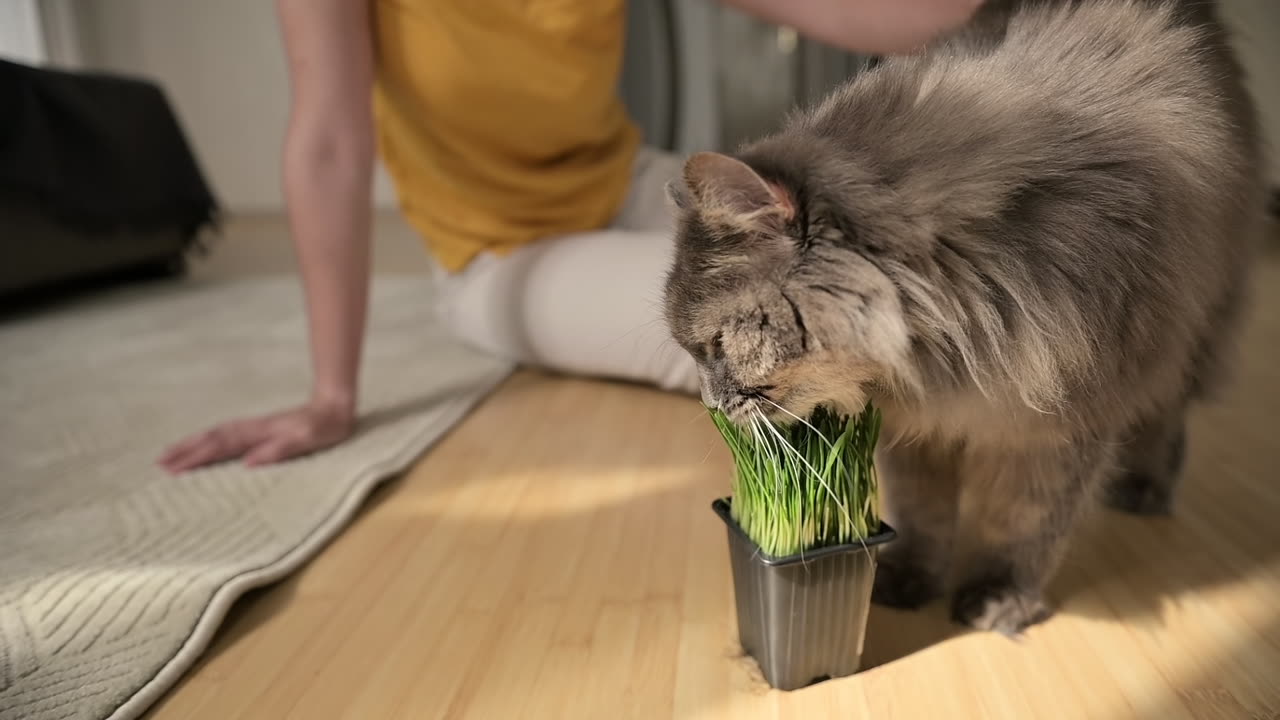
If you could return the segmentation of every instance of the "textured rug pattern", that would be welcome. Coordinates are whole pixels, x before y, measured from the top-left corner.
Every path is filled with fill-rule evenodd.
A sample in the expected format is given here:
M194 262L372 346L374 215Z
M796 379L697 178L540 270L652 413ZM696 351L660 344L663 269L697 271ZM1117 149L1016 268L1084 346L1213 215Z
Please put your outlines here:
M430 311L430 282L419 277L385 276L375 281L362 388L364 421L352 441L324 453L253 471L232 463L172 478L153 464L165 445L216 420L277 409L304 398L308 379L302 300L296 280L276 278L131 289L0 325L0 614L0 720L119 719L136 718L183 674L203 651L231 603L248 589L273 581L299 567L339 531L377 483L409 465L511 371L511 367L463 348L445 334Z

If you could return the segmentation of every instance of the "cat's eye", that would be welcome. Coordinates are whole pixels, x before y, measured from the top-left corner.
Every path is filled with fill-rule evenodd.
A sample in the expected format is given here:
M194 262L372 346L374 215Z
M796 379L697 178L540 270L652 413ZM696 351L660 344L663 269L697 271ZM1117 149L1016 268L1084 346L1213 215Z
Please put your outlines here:
M709 343L706 344L703 349L704 354L703 358L705 362L711 363L724 357L723 342L723 334L718 332Z

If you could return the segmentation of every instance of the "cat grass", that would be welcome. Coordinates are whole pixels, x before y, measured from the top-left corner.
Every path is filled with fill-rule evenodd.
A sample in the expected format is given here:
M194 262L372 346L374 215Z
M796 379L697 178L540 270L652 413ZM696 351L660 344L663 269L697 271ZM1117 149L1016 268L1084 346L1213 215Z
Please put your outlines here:
M730 449L735 465L730 506L731 517L763 552L774 557L785 557L824 547L860 541L880 530L878 480L874 462L874 452L880 432L881 418L879 411L869 404L859 415L843 416L821 406L808 418L780 424L761 417L749 424L735 424L718 410L709 409L712 420Z

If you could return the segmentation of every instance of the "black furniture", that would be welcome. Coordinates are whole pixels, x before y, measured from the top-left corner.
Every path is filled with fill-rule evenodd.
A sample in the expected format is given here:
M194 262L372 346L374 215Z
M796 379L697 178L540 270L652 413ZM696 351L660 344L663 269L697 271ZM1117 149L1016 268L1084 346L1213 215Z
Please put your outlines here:
M57 291L61 288L110 276L181 272L188 254L200 244L202 231L217 224L218 206L165 94L156 84L140 79L115 75L38 68L0 60L0 297Z

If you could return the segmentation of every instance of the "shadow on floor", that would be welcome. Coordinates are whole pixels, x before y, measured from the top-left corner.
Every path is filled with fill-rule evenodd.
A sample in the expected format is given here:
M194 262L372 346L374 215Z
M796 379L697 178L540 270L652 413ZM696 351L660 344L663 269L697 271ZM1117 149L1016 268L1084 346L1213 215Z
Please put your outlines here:
M461 551L478 557L473 578L449 564L437 568L485 586L485 599L509 609L505 622L550 621L550 631L531 623L527 642L568 653L586 652L592 671L624 688L638 648L661 648L642 666L674 682L681 651L669 625L676 623L712 638L700 640L696 652L733 645L732 604L723 529L707 506L727 485L728 460L693 402L613 385L550 383L532 374L516 377L449 438L449 471L432 472L433 457L419 467L427 474L386 483L373 495L353 524L386 521L387 516L418 524L419 532L466 539ZM1048 593L1060 612L1135 625L1164 623L1168 608L1231 584L1231 592L1250 592L1280 574L1280 483L1276 482L1280 453L1272 429L1280 402L1280 265L1270 262L1260 274L1260 314L1251 327L1235 388L1217 405L1198 413L1193 424L1187 480L1172 518L1139 518L1103 510L1080 534ZM1140 717L1174 717L1195 709L1203 693L1220 707L1245 698L1251 708L1280 706L1269 678L1279 677L1280 617L1251 619L1252 635L1236 638L1232 653L1199 659L1200 673L1169 680L1185 694L1183 708L1135 708ZM916 613L873 607L864 650L864 669L909 661L913 655L966 633L947 619L946 602L937 602ZM270 617L287 610L308 568L277 585L251 594L237 604L200 666L205 666L243 645ZM495 672L518 662L507 629L495 629L473 663ZM714 715L724 693L750 683L746 671L735 667L729 684L688 701L685 706ZM459 512L456 496L483 487L500 489L484 513ZM567 661L532 671L540 683L573 685L574 664ZM599 632L602 613L613 613L638 625L614 634ZM494 427L521 433L518 456L493 436ZM673 422L688 427L655 441L646 430ZM370 423L417 411L420 401L408 401ZM468 701L484 701L474 683L462 687ZM387 651L392 660L399 644L418 640L393 636ZM725 669L685 666L678 671L724 674ZM691 665L727 662L723 654Z

